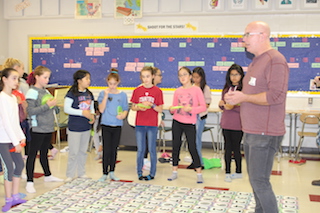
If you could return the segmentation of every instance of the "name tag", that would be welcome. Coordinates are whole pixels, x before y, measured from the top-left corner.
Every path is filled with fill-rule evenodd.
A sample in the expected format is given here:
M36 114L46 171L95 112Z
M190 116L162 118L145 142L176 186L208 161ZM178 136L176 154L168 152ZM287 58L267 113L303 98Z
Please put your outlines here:
M248 84L252 86L255 86L256 84L256 78L252 77L250 77L250 80Z

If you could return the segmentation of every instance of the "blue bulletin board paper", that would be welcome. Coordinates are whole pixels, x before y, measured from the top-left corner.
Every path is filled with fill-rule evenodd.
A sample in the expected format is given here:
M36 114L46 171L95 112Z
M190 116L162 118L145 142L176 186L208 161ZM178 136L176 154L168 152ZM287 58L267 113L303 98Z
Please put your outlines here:
M47 66L52 72L50 82L62 85L72 85L72 74L80 68L91 72L91 86L96 87L106 86L105 78L109 74L109 70L113 67L118 69L121 79L120 87L134 88L141 83L139 75L143 66L154 66L160 68L163 74L163 79L159 87L170 89L176 88L180 86L177 75L178 69L182 66L186 66L192 69L198 66L203 67L206 73L207 82L211 89L221 90L224 86L226 73L231 64L236 63L242 66L246 70L251 61L252 55L246 52L242 44L242 37L238 35L231 36L200 35L192 36L113 36L97 37L93 36L73 37L30 37L30 71L39 65ZM271 38L271 45L283 54L287 60L290 68L289 91L312 91L309 80L320 74L320 35L283 35Z

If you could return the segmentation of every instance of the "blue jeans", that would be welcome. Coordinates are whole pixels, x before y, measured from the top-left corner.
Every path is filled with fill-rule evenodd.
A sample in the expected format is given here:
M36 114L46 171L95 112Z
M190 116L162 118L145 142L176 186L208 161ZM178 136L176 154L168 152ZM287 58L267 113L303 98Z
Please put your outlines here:
M206 119L201 120L200 116L198 115L197 115L196 132L196 146L200 160L202 166L203 165L202 152L202 136L205 124L206 124Z
M156 147L156 143L158 127L152 126L136 126L135 129L136 133L137 149L138 147L137 154L137 172L139 177L143 174L142 170L144 162L143 163L146 146L146 135L148 139L148 147L150 155L151 164L150 173L151 176L155 177L156 171L157 158Z
M271 186L270 179L274 157L275 154L278 150L282 140L284 136L276 136L260 135L244 133L244 145L245 157L247 165L247 169L249 176L250 183L252 187L256 203L255 212L258 213L278 213L277 201Z

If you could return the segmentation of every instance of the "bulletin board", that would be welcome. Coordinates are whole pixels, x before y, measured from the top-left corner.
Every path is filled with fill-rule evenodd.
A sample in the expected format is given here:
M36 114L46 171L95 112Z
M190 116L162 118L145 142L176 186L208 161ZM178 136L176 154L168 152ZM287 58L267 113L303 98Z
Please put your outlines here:
M253 56L245 51L242 42L242 36L201 36L155 36L89 37L30 37L30 70L33 70L36 66L41 65L48 67L52 72L50 83L57 83L60 85L71 85L73 81L72 76L75 71L82 69L89 71L91 74L91 86L97 87L106 86L105 78L113 67L118 69L121 79L120 87L134 88L141 83L139 76L140 69L145 66L154 66L160 68L163 75L163 81L158 87L172 89L180 86L177 75L178 69L182 66L186 66L192 69L198 66L203 67L206 73L207 82L211 89L215 89L219 90L223 88L225 81L225 76L228 69L233 63L237 63L243 67L245 72L251 61ZM318 89L312 87L310 82L316 75L320 75L320 35L282 35L280 36L271 38L271 45L282 53L286 58L290 68L289 91L310 91Z

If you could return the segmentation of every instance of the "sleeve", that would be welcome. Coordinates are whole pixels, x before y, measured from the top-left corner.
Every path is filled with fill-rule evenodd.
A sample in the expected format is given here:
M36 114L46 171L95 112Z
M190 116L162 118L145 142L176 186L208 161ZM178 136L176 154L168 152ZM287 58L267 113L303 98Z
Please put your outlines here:
M269 82L268 83L268 90L266 93L267 102L271 105L276 105L282 103L285 101L287 93L288 87L289 69L286 62L284 61L280 62L279 56L275 59L273 58L269 68L270 69L269 74L267 78Z
M128 111L129 110L128 101L127 94L123 92L123 97L124 101L122 103L124 104L122 105L123 111Z
M80 109L76 109L72 108L73 101L74 101L73 99L69 97L65 97L64 102L64 111L66 114L73 115L82 116L82 110Z
M94 98L92 95L92 98L90 106L90 110L92 114L95 114L94 102Z
M194 103L192 108L191 113L196 114L198 114L202 112L206 111L206 105L203 93L200 88L195 86L195 95L196 103Z
M158 97L155 104L158 106L159 105L163 105L164 104L163 97L163 93L161 89L159 89L158 96L156 97Z
M224 96L226 92L226 90L223 90L221 96L221 100L225 101L224 100ZM220 106L218 107L222 110L224 110L224 106Z
M18 113L14 118L10 117L10 112L12 111L11 107L8 107L8 100L6 100L0 97L0 115L3 121L4 127L5 130L11 141L14 146L18 145L22 139L25 139L25 136L19 124L18 115Z
M137 91L137 88L133 91L132 96L130 102L137 104L138 103L137 98L137 93L136 95Z
M210 88L207 84L204 89L204 93L205 101L206 104L210 104L212 99L211 97L211 93Z
M101 91L99 94L99 95L97 100L99 104L102 102L104 95L104 91Z
M37 100L39 95L37 91L33 89L29 89L26 95L27 104L28 102L27 112L29 116L41 114L42 113L49 110L51 108L46 104L39 106L38 107Z
M179 88L174 92L172 106L178 106L178 97L177 99L178 94L179 90L178 92ZM175 109L171 111L173 112L173 114L178 110Z

